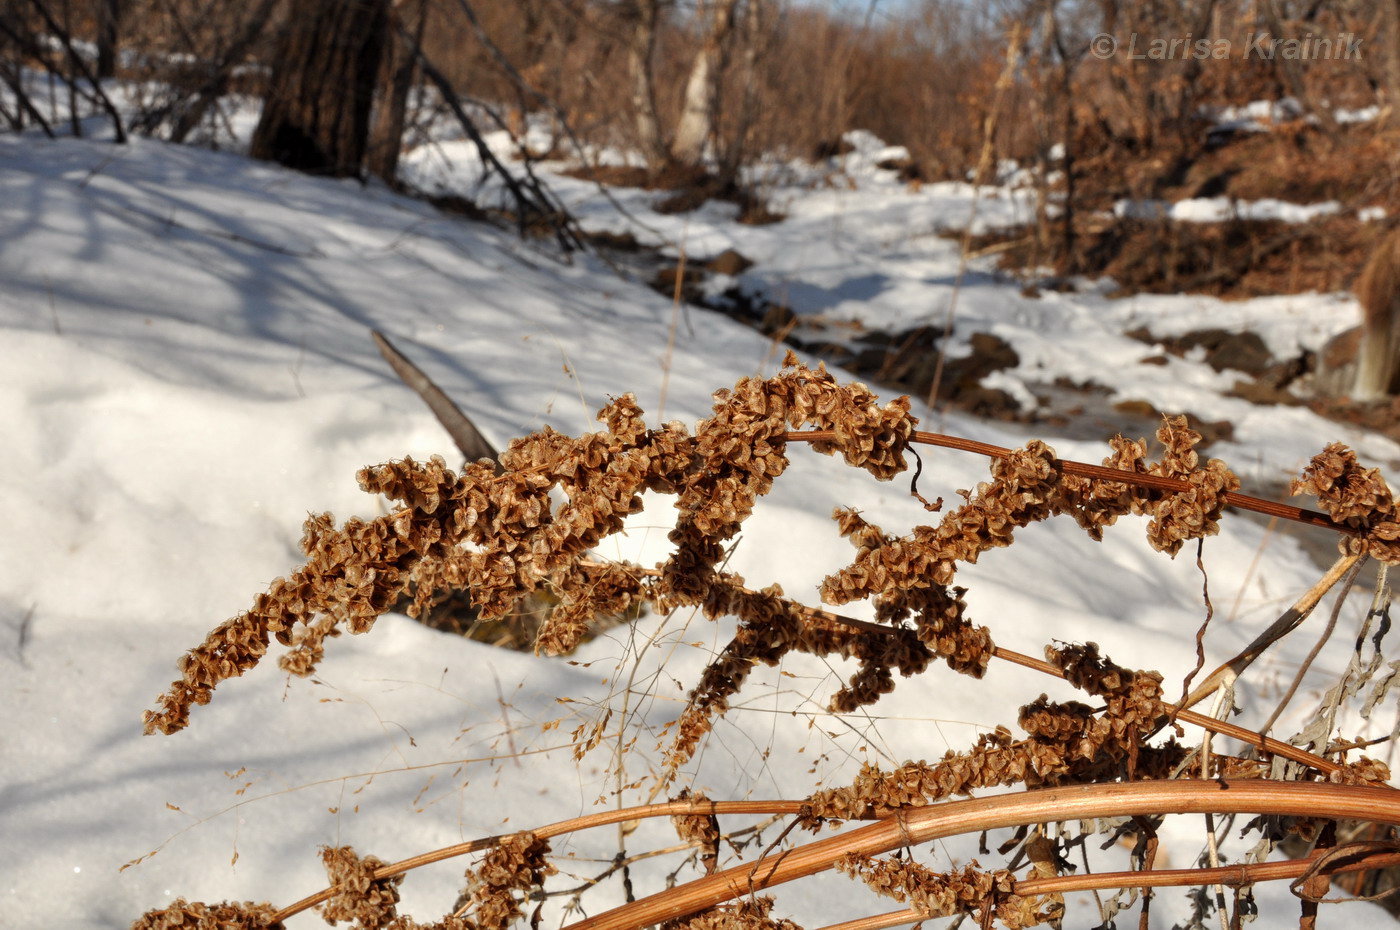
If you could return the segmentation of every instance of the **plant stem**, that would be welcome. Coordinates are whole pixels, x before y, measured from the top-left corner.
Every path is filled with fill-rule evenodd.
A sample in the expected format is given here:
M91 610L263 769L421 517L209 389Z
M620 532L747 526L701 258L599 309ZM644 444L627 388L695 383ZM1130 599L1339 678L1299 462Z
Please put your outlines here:
M654 804L582 816L550 824L530 832L542 840L586 829L646 818L696 814L721 815L772 814L793 815L801 812L805 802L795 801L699 801L688 800ZM435 862L494 847L511 834L501 834L482 838L428 852L383 866L373 873L374 881L383 880ZM330 898L337 890L332 887L320 891L280 910L273 917L274 922L281 922Z
M1337 523L1325 514L1234 492L1223 492L1220 497L1230 506L1351 535L1361 535L1359 529ZM1163 491L1180 492L1194 490L1190 483L1177 479L1128 471L1066 460L1059 460L1058 464L1063 473L1124 483ZM994 458L1005 458L1015 450L945 434L915 431L911 439L916 443L972 452ZM785 440L795 442L837 441L840 437L834 430L787 431Z
M951 836L1038 823L1123 816L1213 812L1356 819L1400 824L1400 791L1389 788L1319 783L1211 780L1207 781L1153 781L1089 785L1029 791L970 800L946 802L912 810L902 810L873 824L731 868L566 926L563 930L632 930L708 909L726 901L830 869L838 858L848 854L874 855ZM1143 873L1133 873L1135 885Z
M1191 869L1144 871L1124 871L1017 881L1012 887L1012 894L1030 896L1093 890L1107 890L1125 887L1171 887L1216 883L1236 887L1262 882L1299 878L1315 867L1322 853L1320 851L1307 858L1263 863L1229 865L1214 869ZM911 909L905 909L826 926L819 930L879 930L943 915L930 915ZM1321 869L1321 874L1327 875L1390 868L1400 864L1400 852L1367 855Z

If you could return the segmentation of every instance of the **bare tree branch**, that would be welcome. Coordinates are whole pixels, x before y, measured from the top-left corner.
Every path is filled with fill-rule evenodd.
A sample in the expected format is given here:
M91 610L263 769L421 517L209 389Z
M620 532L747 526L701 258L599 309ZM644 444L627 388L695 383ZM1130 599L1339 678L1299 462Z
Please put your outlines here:
M459 450L469 463L485 458L495 461L500 453L480 432L469 418L427 375L398 350L383 333L376 330L371 334L382 355L402 381L420 396L446 430Z

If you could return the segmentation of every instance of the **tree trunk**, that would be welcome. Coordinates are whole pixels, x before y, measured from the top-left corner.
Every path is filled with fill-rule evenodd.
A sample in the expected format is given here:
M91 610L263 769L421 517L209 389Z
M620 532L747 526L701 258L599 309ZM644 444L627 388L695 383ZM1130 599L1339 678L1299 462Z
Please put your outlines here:
M1287 90L1302 106L1306 115L1316 118L1325 132L1335 139L1337 128L1329 107L1321 105L1305 80L1301 62L1295 58L1275 53L1274 64L1281 82ZM1270 31L1276 41L1282 41L1286 35L1284 21L1274 0L1266 0L1261 5L1261 12Z
M652 65L660 7L660 0L633 0L629 10L630 26L628 42L628 64L635 123L638 134L639 146L651 169L655 172L669 163L669 151L664 141L657 108Z
M360 176L365 161L371 108L382 59L389 14L389 0L305 0L292 14L280 41L269 93L249 151L253 157L275 161L298 170L333 176Z
M379 177L392 187L397 185L397 172L406 120L407 103L417 65L413 49L422 42L427 16L426 0L398 5L394 10L385 45L380 97L375 111L366 165L369 174ZM416 37L410 42L409 35Z
M763 35L765 14L764 5L768 0L748 0L745 12L743 32L743 54L740 78L742 90L738 113L729 140L722 145L717 175L722 185L728 185L736 180L749 151L749 134L753 126L757 109L758 71L757 67L761 52L767 53L767 43Z
M1364 268L1355 288L1363 313L1363 323L1354 396L1357 400L1371 400L1400 393L1400 232L1392 231L1379 242Z
M115 77L121 8L121 0L99 0L97 20L97 78L107 80Z
M681 164L698 165L703 158L705 147L715 129L719 99L719 82L726 67L738 0L716 0L710 22L705 24L706 32L701 50L697 53L687 82L682 113L671 148L672 158Z
M1384 61L1382 100L1384 105L1385 119L1391 128L1400 126L1400 0L1392 0L1392 2L1383 3L1379 14L1381 25L1378 37L1388 46Z

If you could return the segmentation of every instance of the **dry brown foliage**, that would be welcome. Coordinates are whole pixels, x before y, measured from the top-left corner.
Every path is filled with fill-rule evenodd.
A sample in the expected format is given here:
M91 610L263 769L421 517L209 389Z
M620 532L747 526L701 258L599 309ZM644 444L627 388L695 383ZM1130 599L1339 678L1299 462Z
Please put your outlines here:
M750 896L738 900L730 905L723 905L680 919L666 922L661 925L661 930L802 930L790 920L776 920L769 916L775 902L771 896Z
M841 453L847 462L886 479L903 468L902 450L913 425L904 398L880 408L865 387L839 387L829 373L793 366L772 380L748 379L717 395L715 414L690 435L678 422L647 430L631 394L615 400L599 415L609 429L574 439L548 429L514 442L501 458L502 474L483 461L455 475L440 458L421 464L410 459L365 469L358 475L362 489L401 502L394 512L373 521L351 520L337 529L329 513L309 517L301 544L308 563L255 599L252 609L222 624L181 661L182 676L161 699L161 709L146 714L146 731L174 732L186 726L192 705L207 703L215 686L256 666L273 640L290 648L279 664L294 675L309 675L323 656L325 640L344 631L363 633L404 594L413 597L412 615L428 605L439 590L467 590L483 618L501 616L523 597L546 585L562 592L568 605L540 633L541 649L572 649L588 617L642 595L662 609L701 604L710 615L761 616L783 611L781 595L744 592L740 580L717 570L722 546L785 467L785 431L808 426L837 431L839 439L813 445L825 454ZM671 537L677 551L652 580L635 567L579 565L580 558L640 508L643 490L676 495L679 516ZM555 510L548 496L557 487L569 501Z
M1115 438L1101 468L1063 461L1038 440L1016 450L992 450L991 474L934 524L891 536L848 507L834 510L836 529L855 549L851 563L824 579L820 595L834 605L870 599L876 621L856 621L804 606L774 586L755 591L722 565L727 543L788 466L787 445L797 439L886 481L903 470L909 443L923 440L904 398L883 405L863 384L843 385L791 357L772 379L747 378L715 395L714 413L691 432L675 422L648 429L631 395L614 400L599 415L606 429L574 438L547 429L512 443L497 469L485 460L454 474L441 460L393 462L361 471L361 487L399 502L385 517L336 525L327 513L308 518L302 545L308 562L255 599L252 609L223 624L182 660L183 675L146 716L147 731L173 732L187 725L192 705L207 703L217 685L260 662L274 639L287 648L279 663L291 674L308 674L322 658L328 637L369 631L378 616L405 596L416 613L444 591L466 591L483 617L502 616L522 598L547 589L560 603L539 633L536 650L554 655L572 650L597 616L613 616L642 601L663 612L691 606L709 619L738 618L737 631L694 683L656 778L661 787L674 781L759 663L773 665L792 652L855 659L857 671L829 700L839 714L873 702L936 661L976 678L999 656L1062 678L1094 703L1036 698L1020 709L1021 736L1002 726L935 762L908 761L887 771L868 763L851 784L817 791L800 802L771 802L809 830L851 819L895 818L989 787L1052 789L1078 785L1168 784L1181 777L1262 780L1271 769L1254 754L1217 754L1189 767L1178 721L1209 727L1301 763L1303 776L1371 792L1391 777L1383 763L1363 756L1334 762L1165 702L1160 674L1117 666L1092 643L1049 645L1044 662L1004 651L968 617L957 568L1014 541L1016 529L1058 515L1071 516L1094 540L1126 513L1144 515L1150 545L1174 556L1186 542L1214 534L1239 482L1219 460L1200 461L1199 436L1182 418L1167 418L1158 432L1162 457L1149 463L1146 443ZM291 909L272 911L267 905L177 905L144 916L137 927L200 926L263 927L317 901L327 921L350 920L365 928L502 930L521 921L523 896L541 888L550 872L548 839L563 828L496 839L467 879L458 909L438 924L420 925L396 913L399 868L339 847L323 851L333 888ZM1017 928L1056 919L1064 907L1059 892L1021 895L1015 874L971 868L942 873L903 859L875 859L876 847L852 847L828 861L925 916L966 913ZM1394 501L1376 469L1364 469L1351 451L1334 443L1315 458L1294 488L1317 496L1328 517L1293 510L1293 517L1335 528L1348 551L1400 562ZM676 498L671 556L653 568L596 561L588 552L638 510L644 490ZM687 910L654 909L670 930L797 930L770 915L771 898L734 898L732 889ZM718 868L721 804L684 793L646 816L670 815L682 840L700 848L707 874ZM1039 831L1021 846L1041 865L1057 852Z
M282 930L283 924L274 918L277 908L267 903L255 904L251 902L236 903L226 902L211 905L198 902L188 902L183 898L179 898L167 908L150 911L132 923L131 930L237 930Z
M879 859L858 854L851 854L836 862L836 869L858 878L877 893L909 905L922 918L982 912L981 920L984 926L994 917L1010 930L1033 926L1057 918L1063 909L1062 903L1043 912L1037 910L1036 902L1011 893L1015 877L1008 870L982 871L975 864L941 873L913 861L893 858Z
M1320 507L1338 523L1361 530L1361 534L1346 543L1384 562L1393 563L1400 559L1400 524L1397 520L1393 496L1378 469L1361 467L1353 451L1338 443L1332 443L1312 459L1300 478L1291 483L1292 494L1310 493L1317 496Z
M401 876L377 881L373 874L386 863L372 856L358 858L351 847L324 847L320 853L335 894L320 907L323 918L333 926L340 921L352 922L366 930L379 930L390 925L397 916L396 909L399 899L397 887L402 881Z

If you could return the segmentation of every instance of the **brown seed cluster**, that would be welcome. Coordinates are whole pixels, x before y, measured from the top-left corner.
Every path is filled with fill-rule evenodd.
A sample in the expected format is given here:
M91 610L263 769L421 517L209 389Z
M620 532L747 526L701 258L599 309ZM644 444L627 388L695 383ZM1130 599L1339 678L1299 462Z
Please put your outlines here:
M601 412L610 429L574 440L546 430L514 443L501 459L508 470L499 476L482 462L456 476L438 457L424 464L407 459L361 471L361 488L402 502L395 511L374 521L349 520L338 530L326 513L308 519L302 545L308 564L257 597L251 610L219 626L181 661L182 676L161 699L160 711L146 713L146 731L174 732L186 726L191 705L207 703L216 685L257 665L273 637L289 648L280 665L292 674L308 675L322 658L325 639L344 630L363 632L404 593L414 596L413 614L426 608L442 591L467 590L483 618L500 617L522 598L547 584L563 588L575 611L586 613L593 592L612 604L627 600L625 570L601 577L574 578L574 562L605 535L620 530L624 516L640 508L640 492L650 487L669 486L690 468L689 439L676 424L653 432L643 428L635 402L626 395ZM544 648L558 648L575 639L577 621L566 618L551 634ZM557 485L570 499L553 509L548 492Z
M1062 473L1051 505L1057 514L1069 514L1096 541L1101 541L1104 529L1114 524L1120 516L1134 512L1134 504L1142 495L1141 489L1133 484ZM1106 467L1135 474L1148 474L1146 462L1147 450L1145 443L1116 436L1109 443L1114 452L1101 463Z
M309 518L301 544L308 563L256 598L251 610L219 626L181 660L181 677L145 716L146 731L170 733L186 727L192 706L208 702L217 684L252 669L266 654L273 638L289 649L279 662L290 674L309 675L324 655L325 641L345 630L359 634L402 597L411 594L415 616L444 592L466 590L484 620L505 615L514 604L544 586L558 592L564 602L557 618L543 628L538 649L561 653L575 646L595 615L625 610L640 598L666 608L702 603L711 615L723 605L755 605L744 618L761 623L771 598L734 594L740 583L717 572L722 547L785 468L784 433L807 426L834 431L837 438L815 446L885 479L904 467L903 452L914 425L905 398L880 406L862 385L841 386L824 369L810 370L792 360L774 379L744 379L731 391L718 392L713 416L700 424L692 437L678 422L648 430L631 394L614 400L599 414L607 429L574 439L547 429L513 442L500 460L502 473L484 461L455 474L438 457L423 463L409 459L365 469L359 475L363 490L400 502L394 512L373 521L350 520L338 529L328 513ZM671 537L676 549L650 582L631 565L600 568L580 563L585 553L640 509L643 491L676 494L679 517ZM567 498L561 505L550 500L556 489Z
M981 735L972 748L962 753L950 751L937 763L907 762L888 773L867 763L851 785L819 791L809 798L810 812L804 823L813 829L823 818L841 820L885 815L900 808L925 806L952 795L966 795L979 788L1020 784L1032 788L1115 779L1166 777L1186 753L1173 739L1151 747L1142 743L1166 712L1161 700L1160 674L1130 671L1103 658L1093 644L1046 650L1048 659L1062 668L1071 684L1104 700L1108 707L1096 712L1080 702L1051 702L1043 695L1021 709L1020 722L1028 738L1017 740L1005 726Z
M980 914L980 926L990 926L993 919L1011 930L1033 926L1058 918L1063 910L1063 905L1050 899L1026 898L1011 893L1015 877L1007 870L983 871L974 863L960 869L939 873L908 858L876 858L851 852L837 860L835 868L862 881L877 893L906 904L922 918Z
M214 930L283 930L283 924L273 918L277 911L271 904L247 902L240 903L226 902L211 905L200 902L190 902L178 897L173 904L163 909L149 911L131 924L131 930Z
M838 438L811 444L815 450L826 454L841 453L848 464L868 470L878 478L887 479L905 468L903 454L916 421L908 415L908 398L901 398L882 407L864 385L839 385L823 367L815 371L802 367L789 352L784 371L772 379L743 378L732 391L717 391L714 415L698 424L695 438L696 470L680 491L676 506L680 514L669 537L677 550L663 566L659 593L663 609L701 604L715 581L715 567L722 558L722 543L734 536L757 502L787 466L785 432L806 427L833 431Z
M523 896L541 887L545 878L557 871L548 861L549 843L529 832L523 832L505 838L485 855L477 868L468 871L464 896L471 908L472 921L466 925L473 930L503 930L521 917Z
M681 840L699 849L702 863L707 874L713 873L718 866L719 848L721 833L718 818L712 814L689 814L672 816L672 823ZM703 803L709 800L703 792L692 793L686 788L673 800L690 800Z
M1366 553L1386 563L1400 563L1400 521L1391 492L1378 469L1361 467L1353 451L1340 443L1332 443L1311 460L1301 476L1292 483L1291 494L1316 494L1320 507L1335 521L1362 531L1359 539L1343 540L1342 544L1360 547Z
M1386 762L1366 757L1361 757L1353 761L1342 764L1340 769L1329 775L1329 782L1354 785L1367 785L1379 787L1390 787L1391 771Z
M382 930L393 925L397 917L396 908L400 898L397 888L402 881L402 876L376 880L373 874L387 863L373 856L358 857L350 846L322 847L321 854L334 893L320 908L323 918L333 926L340 921L351 922L363 930Z
M557 870L548 862L549 844L528 832L507 836L490 850L475 869L468 870L460 911L470 911L469 916L448 915L437 921L424 924L397 913L402 875L376 879L374 874L386 864L373 856L358 857L351 847L326 847L320 852L331 886L331 896L318 908L324 920L333 926L342 921L351 922L357 930L503 930L520 919L522 896L540 888L545 878ZM270 904L231 904L207 905L178 899L170 908L149 912L132 925L132 930L281 930L284 925L272 919L277 912Z
M802 930L799 926L788 919L778 920L770 917L774 902L773 896L748 895L729 904L719 906L682 918L666 922L660 925L661 930Z
M918 675L939 659L958 672L980 678L995 650L989 631L966 618L965 589L954 585L958 566L1013 542L1015 530L1054 515L1069 515L1096 540L1125 513L1147 515L1150 544L1174 556L1186 541L1216 533L1225 497L1239 482L1218 460L1199 464L1199 435L1181 418L1167 418L1157 435L1165 450L1160 463L1148 463L1145 443L1116 438L1104 465L1124 475L1168 477L1189 487L1168 493L1113 479L1066 474L1052 449L1039 441L992 460L991 475L937 522L894 537L848 508L833 512L839 531L856 550L851 563L823 580L820 593L832 605L867 599L875 606L875 624L844 620L796 603L777 586L754 590L722 566L726 546L787 466L787 431L812 427L827 436L811 445L883 480L900 473L915 423L905 398L882 406L864 385L839 385L824 368L806 369L790 355L777 377L745 379L716 395L714 414L689 433L678 422L648 430L632 395L613 400L599 415L606 428L574 439L546 429L512 443L499 464L479 462L455 474L441 460L392 462L361 471L361 487L399 503L386 517L337 525L327 513L308 518L302 543L307 563L256 598L250 610L221 625L181 660L181 677L146 716L146 730L170 733L187 725L192 705L208 703L215 687L261 662L274 639L287 649L279 664L291 674L310 674L334 635L367 632L381 613L408 596L415 616L448 592L466 591L483 619L505 616L522 599L543 591L559 604L539 631L536 651L558 655L574 649L597 619L648 604L662 611L693 606L709 619L738 618L736 633L692 688L665 757L663 780L673 780L758 664L775 665L790 651L855 660L856 670L830 700L833 712L848 712L890 693L898 676ZM936 762L907 762L888 772L867 764L851 785L819 791L806 800L801 824L876 816L993 786L1033 787L1171 776L1187 754L1173 739L1146 741L1172 719L1161 698L1161 675L1116 666L1091 643L1047 648L1047 659L1101 707L1040 697L1020 709L1021 738L1003 726ZM502 839L469 872L457 912L429 925L396 914L399 878L375 879L384 863L342 847L322 851L334 890L321 909L327 922L350 921L366 930L502 930L522 920L524 904L551 872L548 843L526 832ZM838 867L927 915L976 913L1015 928L1055 920L1063 906L1056 898L1018 898L1009 872L957 871L940 874L906 860L848 856ZM1391 494L1375 469L1362 469L1351 450L1333 444L1312 461L1293 491L1314 493L1332 518L1360 532L1349 544L1387 561L1400 561L1400 524ZM670 556L654 568L592 560L587 553L640 508L643 492L675 495L677 512ZM134 928L280 928L271 905L180 901L140 918ZM771 918L772 899L751 896L662 925L667 930L799 930L791 922ZM703 848L707 872L717 864L720 829L714 816L675 817L678 834ZM1361 758L1332 776L1348 784L1385 784L1390 772L1379 762ZM1259 762L1217 755L1217 770L1232 777L1260 777Z
M624 616L638 603L651 600L646 591L646 580L640 567L629 563L594 563L581 561L575 566L574 571L559 580L557 590L561 600L550 612L536 639L536 652L554 656L568 654L576 648L599 616Z
M1185 541L1216 534L1225 503L1222 495L1239 488L1238 478L1218 459L1210 459L1204 467L1199 467L1199 456L1194 448L1201 440L1201 434L1189 428L1184 417L1167 417L1156 435L1166 449L1162 461L1149 469L1149 473L1186 481L1193 489L1138 503L1137 509L1152 516L1147 532L1149 541L1155 548L1175 556Z

